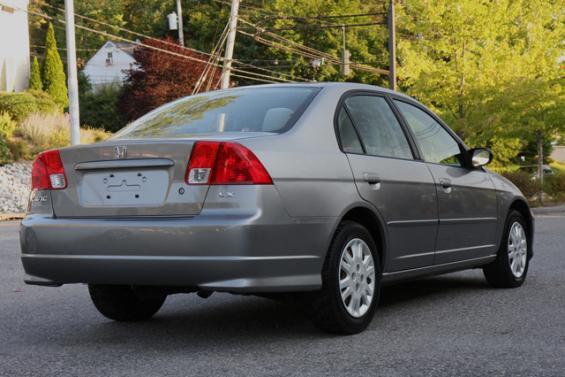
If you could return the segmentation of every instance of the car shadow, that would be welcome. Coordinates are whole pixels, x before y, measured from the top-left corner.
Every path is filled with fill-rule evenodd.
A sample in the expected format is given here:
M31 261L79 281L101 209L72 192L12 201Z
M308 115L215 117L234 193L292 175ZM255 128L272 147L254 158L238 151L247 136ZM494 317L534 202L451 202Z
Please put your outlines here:
M237 296L231 297L217 300L203 300L194 298L187 302L176 300L174 307L158 315L151 321L144 323L141 327L155 330L168 332L182 336L183 338L201 341L212 334L220 338L254 339L258 336L271 338L276 337L332 337L317 330L310 322L299 301L278 301L254 297ZM460 295L473 294L488 287L481 277L444 275L384 287L379 305L379 311L385 311L393 315L396 310L406 310L424 303L429 303L447 296L461 298ZM120 330L124 328L124 324L108 322L102 326ZM136 328L137 324L126 324L127 332L132 331L131 327Z
M483 289L490 289L483 276L440 275L406 282L383 287L379 304L380 309L390 309L397 305L408 305L412 304L417 305L423 301L436 300L438 297L459 295Z
M275 344L284 344L289 340L300 339L304 341L337 337L323 332L314 327L301 308L299 302L291 301L278 301L250 296L234 296L226 294L215 294L210 298L205 300L192 295L188 296L178 295L168 298L162 310L149 321L130 323L122 323L104 319L97 313L82 319L89 324L78 323L59 333L59 341L68 345L125 344L136 347L149 347L172 351L178 350L180 345L185 352L195 351L207 347L212 347L220 351L228 352L230 348L241 346L255 347L260 344L271 347ZM459 299L461 295L473 294L488 287L481 278L470 276L453 276L449 275L430 278L384 287L378 312L380 317L397 315L429 304L448 296ZM387 324L380 321L373 321L369 329L375 331ZM76 327L81 327L81 331L76 331Z

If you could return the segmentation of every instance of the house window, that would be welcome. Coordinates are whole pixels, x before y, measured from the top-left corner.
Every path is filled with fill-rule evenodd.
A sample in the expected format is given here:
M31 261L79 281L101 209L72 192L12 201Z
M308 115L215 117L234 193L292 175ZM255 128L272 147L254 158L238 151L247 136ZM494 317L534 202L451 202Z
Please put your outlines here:
M113 65L113 52L108 52L107 55L106 61L106 65Z

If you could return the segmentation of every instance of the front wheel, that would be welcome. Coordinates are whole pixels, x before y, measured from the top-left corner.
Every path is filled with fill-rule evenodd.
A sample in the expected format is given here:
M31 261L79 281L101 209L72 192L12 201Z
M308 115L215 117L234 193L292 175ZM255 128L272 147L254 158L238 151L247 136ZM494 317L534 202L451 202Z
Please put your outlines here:
M496 260L483 268L484 275L490 285L499 288L511 288L521 286L525 280L528 270L529 264L530 246L528 242L527 228L524 217L518 211L512 211L509 215L506 223L503 241L499 250Z
M328 332L344 334L352 334L362 332L372 320L379 297L380 287L380 267L376 244L366 228L356 222L346 221L341 224L336 232L325 261L322 273L322 289L314 294L310 303L313 319L316 325Z
M166 294L149 297L143 297L138 295L130 286L114 285L97 285L89 284L89 291L92 301L99 312L106 317L113 320L126 322L146 320L156 314L163 304L166 298Z

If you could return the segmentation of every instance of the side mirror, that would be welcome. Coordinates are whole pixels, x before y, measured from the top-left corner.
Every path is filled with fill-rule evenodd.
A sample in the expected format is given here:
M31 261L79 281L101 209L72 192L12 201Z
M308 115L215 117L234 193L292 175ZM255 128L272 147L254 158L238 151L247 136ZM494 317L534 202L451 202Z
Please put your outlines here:
M492 152L488 149L484 148L474 148L469 151L469 155L471 159L471 163L473 167L480 167L488 164L492 161L493 157L493 156Z

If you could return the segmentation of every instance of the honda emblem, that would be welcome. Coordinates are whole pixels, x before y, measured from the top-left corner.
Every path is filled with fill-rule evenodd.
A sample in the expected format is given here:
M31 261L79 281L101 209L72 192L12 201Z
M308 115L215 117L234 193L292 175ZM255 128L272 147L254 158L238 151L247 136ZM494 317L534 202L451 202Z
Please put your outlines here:
M116 146L115 149L115 158L118 159L125 159L127 155L127 147L125 146Z

